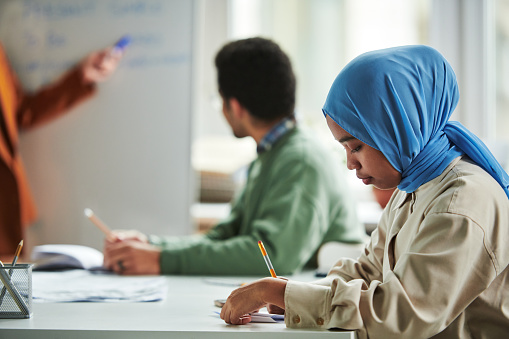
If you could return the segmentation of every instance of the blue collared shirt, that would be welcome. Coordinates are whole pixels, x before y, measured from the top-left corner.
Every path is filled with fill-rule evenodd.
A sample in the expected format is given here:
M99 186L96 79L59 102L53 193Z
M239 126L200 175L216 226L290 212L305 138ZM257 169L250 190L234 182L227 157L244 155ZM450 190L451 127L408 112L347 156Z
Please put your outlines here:
M257 146L257 153L260 154L271 149L274 144L283 136L290 131L296 127L296 119L294 114L283 119L270 130L262 139Z

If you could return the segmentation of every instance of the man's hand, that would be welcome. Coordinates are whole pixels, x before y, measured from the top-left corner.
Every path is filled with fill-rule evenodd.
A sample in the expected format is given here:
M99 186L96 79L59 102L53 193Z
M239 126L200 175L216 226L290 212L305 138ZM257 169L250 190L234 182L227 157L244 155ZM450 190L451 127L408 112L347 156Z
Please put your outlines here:
M109 269L119 274L128 275L158 275L161 273L160 266L160 259L161 249L148 243L145 235L138 232L136 233L121 232L115 231L117 238L105 240L104 255L104 264L105 268Z
M108 246L109 243L114 243L114 242L131 240L134 241L138 241L144 243L148 243L148 238L145 234L140 232L136 230L114 230L112 231L111 232L111 237L108 237L106 240L105 246Z

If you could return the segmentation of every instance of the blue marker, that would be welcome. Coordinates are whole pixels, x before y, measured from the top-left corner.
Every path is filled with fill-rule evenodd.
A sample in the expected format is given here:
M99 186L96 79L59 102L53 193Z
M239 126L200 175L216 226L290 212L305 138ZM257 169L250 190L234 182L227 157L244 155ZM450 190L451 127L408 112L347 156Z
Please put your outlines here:
M131 37L128 35L124 35L126 36L121 37L115 44L112 49L112 53L118 54L122 54L127 46L130 45L131 41Z

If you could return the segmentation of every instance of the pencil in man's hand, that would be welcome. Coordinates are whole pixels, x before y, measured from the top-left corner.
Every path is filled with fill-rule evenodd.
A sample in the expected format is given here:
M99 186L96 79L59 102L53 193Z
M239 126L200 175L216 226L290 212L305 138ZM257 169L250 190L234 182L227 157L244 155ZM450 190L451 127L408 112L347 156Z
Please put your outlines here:
M94 225L96 225L106 236L110 238L112 237L112 233L108 226L98 218L90 208L85 208L84 213Z

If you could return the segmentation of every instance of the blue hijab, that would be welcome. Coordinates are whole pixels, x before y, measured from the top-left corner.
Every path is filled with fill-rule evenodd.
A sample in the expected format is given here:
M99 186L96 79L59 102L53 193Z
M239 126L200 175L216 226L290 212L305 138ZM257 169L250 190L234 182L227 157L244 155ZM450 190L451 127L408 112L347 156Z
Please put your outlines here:
M459 94L455 75L450 65L440 53L428 46L404 46L365 53L351 61L337 76L330 90L322 111L351 135L368 145L382 152L393 167L403 175L398 189L410 193L423 184L439 176L455 157L465 154L491 175L502 187L509 198L509 177L482 141L458 122L448 121L458 102Z

